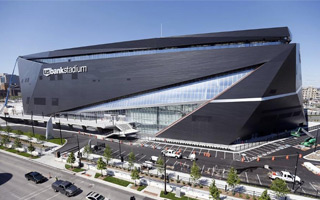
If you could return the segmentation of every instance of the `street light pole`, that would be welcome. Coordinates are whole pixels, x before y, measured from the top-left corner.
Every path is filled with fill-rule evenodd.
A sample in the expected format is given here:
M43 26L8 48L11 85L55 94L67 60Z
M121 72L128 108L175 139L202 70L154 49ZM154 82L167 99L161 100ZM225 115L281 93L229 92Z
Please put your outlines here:
M166 156L164 153L164 172L165 178L164 176L165 185L164 183L165 187L164 190L164 194L167 195L168 193L166 189L167 180L166 167Z
M315 153L317 150L318 138L318 134L319 130L318 128L316 136L316 140L314 150Z
M33 116L33 111L31 111L31 117L32 129L33 137L35 135L34 130Z
M60 137L60 142L62 146L62 138L61 125L60 119L59 118L59 123ZM78 145L79 147L79 144Z
M294 179L292 189L294 192L294 189L296 178L297 169L299 156L299 154L297 151L297 157L296 161L295 170Z

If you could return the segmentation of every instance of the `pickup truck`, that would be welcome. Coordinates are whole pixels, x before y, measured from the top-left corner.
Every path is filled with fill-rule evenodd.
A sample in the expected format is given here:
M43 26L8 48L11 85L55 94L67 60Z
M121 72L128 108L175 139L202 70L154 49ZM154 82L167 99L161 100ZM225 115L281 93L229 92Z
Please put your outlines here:
M70 182L68 181L58 180L53 183L52 182L52 187L55 192L59 192L69 197L75 195L80 189L78 188Z
M269 174L269 178L274 180L277 179L281 179L287 182L293 183L294 181L297 183L301 183L301 181L300 177L296 176L286 171L283 171L279 172L270 172ZM295 176L295 180L294 179Z
M141 165L145 168L152 169L154 165L154 163L150 161L146 161Z
M168 157L173 157L177 159L182 157L182 154L176 151L172 150L165 150L161 151L162 154Z
M36 183L40 183L45 181L47 179L39 173L37 172L30 172L26 174L25 173L25 177L29 182L30 180Z

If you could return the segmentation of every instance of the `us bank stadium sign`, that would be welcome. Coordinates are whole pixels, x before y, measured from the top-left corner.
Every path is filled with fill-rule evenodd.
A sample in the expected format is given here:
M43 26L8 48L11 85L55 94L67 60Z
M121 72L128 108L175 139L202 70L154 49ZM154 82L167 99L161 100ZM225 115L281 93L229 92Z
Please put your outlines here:
M56 69L48 68L44 68L43 70L43 74L44 76L48 76L58 74L68 74L79 73L83 73L88 71L88 67L86 66L78 66L76 65L72 67L61 67Z

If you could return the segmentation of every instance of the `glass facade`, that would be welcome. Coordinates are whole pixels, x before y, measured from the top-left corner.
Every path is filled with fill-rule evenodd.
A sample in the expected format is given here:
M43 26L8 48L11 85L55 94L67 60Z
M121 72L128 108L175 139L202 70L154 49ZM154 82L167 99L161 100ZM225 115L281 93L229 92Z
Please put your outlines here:
M136 124L136 127L142 135L152 136L156 133L192 111L205 102L211 100L219 94L227 89L254 70L253 68L206 79L201 80L164 89L130 97L110 102L81 109L73 112L73 114L80 114L85 117L89 117L96 116L101 117L106 117L105 114L112 114L125 116L125 120Z
M235 43L217 44L213 45L195 46L191 47L171 48L160 49L146 50L141 50L121 52L107 53L103 53L87 55L71 56L56 58L51 58L35 59L34 61L51 64L53 63L57 63L88 60L99 59L113 58L120 57L133 56L142 55L146 55L162 53L182 52L187 51L207 50L220 49L233 48L248 47L259 46L276 45L283 44L283 42L279 41L268 42L264 41L256 41L258 42L253 42L245 43L243 42Z

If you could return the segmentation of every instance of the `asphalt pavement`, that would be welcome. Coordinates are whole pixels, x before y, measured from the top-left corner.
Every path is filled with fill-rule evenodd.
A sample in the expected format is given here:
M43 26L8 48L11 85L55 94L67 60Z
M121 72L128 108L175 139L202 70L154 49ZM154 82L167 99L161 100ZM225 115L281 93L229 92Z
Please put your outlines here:
M85 195L92 191L98 192L111 200L129 200L131 196L135 196L137 200L152 200L149 198L131 194L122 189L122 190L112 187L77 176L76 176L71 173L65 172L55 168L38 164L38 163L23 159L0 152L1 167L0 168L0 200L14 199L21 200L44 200L81 199L85 199ZM52 177L57 177L63 180L67 180L73 183L82 190L81 193L69 198L60 193L54 192L50 185L55 181L55 178L47 179L49 180L39 185L25 179L24 174L31 171L37 171L48 177L50 172Z

